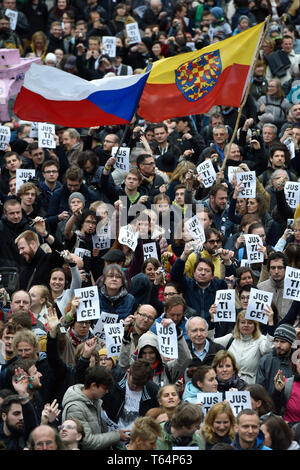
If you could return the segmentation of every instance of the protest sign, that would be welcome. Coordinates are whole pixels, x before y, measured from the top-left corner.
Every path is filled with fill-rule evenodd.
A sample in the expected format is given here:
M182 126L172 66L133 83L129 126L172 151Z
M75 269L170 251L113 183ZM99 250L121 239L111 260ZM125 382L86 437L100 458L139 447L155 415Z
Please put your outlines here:
M138 240L139 232L134 230L134 228L129 224L121 227L119 233L118 239L119 243L120 243L127 246L132 250L134 251L136 248Z
M89 250L77 247L74 250L74 254L75 254L81 258L82 258L83 260L84 256L89 257L91 257L91 251Z
M197 393L197 403L200 404L201 402L201 407L203 412L205 416L209 410L213 405L222 401L223 400L222 393L218 392L214 393L209 392L209 393L200 392L202 393Z
M284 287L283 298L292 299L290 300L300 301L300 269L293 268L289 266L286 267L284 282Z
M104 326L114 324L118 322L118 314L108 313L110 312L104 312L102 311L98 320L93 330L93 334L98 337L99 341L106 342L106 340Z
M6 9L5 11L5 15L9 18L10 22L10 27L14 32L16 29L18 17L18 11L9 9Z
M236 320L235 296L235 289L226 289L222 290L218 290L216 293L215 303L217 307L217 312L214 316L214 321L235 322Z
M300 183L296 182L288 181L287 183L286 181L284 188L285 198L287 203L291 208L295 209L298 205L300 201Z
M178 359L178 345L176 327L175 323L169 324L166 328L160 323L156 326L159 346L159 351L161 355L167 358L172 359Z
M106 346L107 352L107 357L119 356L122 344L122 340L124 332L124 327L122 323L116 323L112 325L106 324L104 325L105 339Z
M189 219L184 223L185 227L188 231L192 237L193 239L198 241L201 246L205 243L205 233L202 225L196 215Z
M233 413L235 417L237 416L239 412L245 409L252 409L251 399L250 396L250 392L248 391L226 391L225 394L225 398L229 403L231 407Z
M31 122L30 135L30 137L34 138L38 138L38 124L40 123L36 122Z
M156 244L155 242L151 242L153 243L149 243L143 244L144 260L145 260L148 258L154 258L158 259L158 256Z
M0 150L6 150L9 144L11 136L11 131L9 127L7 126L0 126Z
M240 267L250 267L251 263L248 263L250 262L246 259L242 259L240 263Z
M251 234L244 234L246 248L247 256L248 263L252 264L255 263L263 263L264 259L264 255L262 251L258 251L258 247L263 245L262 239L259 235Z
M211 160L209 158L197 166L197 172L202 178L202 182L204 187L206 188L211 187L214 183L216 179L216 173Z
M231 184L233 179L233 178L236 173L241 172L242 172L242 169L240 167L236 166L237 167L232 166L228 166L228 180Z
M107 54L109 57L114 58L116 57L116 37L112 36L103 36L102 38L103 54Z
M246 311L245 318L251 320L257 321L261 323L268 324L268 315L263 312L266 305L271 305L273 294L269 292L260 290L251 287L249 300Z
M56 148L56 142L54 137L55 135L55 124L41 123L39 121L38 126L38 146L41 148Z
M77 312L77 322L84 321L91 321L100 318L100 308L98 290L98 286L92 286L90 287L80 288L74 290L74 295L80 299L80 303Z
M116 158L116 162L114 166L114 167L123 171L128 172L130 168L129 158L130 154L130 148L128 147L120 147L118 152L118 147L113 147L111 152L112 156Z
M93 248L96 248L101 250L108 249L111 247L111 226L109 225L104 225L102 226L97 227L97 235L92 235Z
M241 190L238 195L239 198L255 198L256 194L256 175L255 171L246 171L244 172L237 172L236 175L237 184L243 184L244 187Z
M31 169L17 169L16 172L16 193L17 193L20 187L30 179L34 177L35 175L35 170Z
M136 22L132 23L126 24L126 30L127 36L129 39L129 45L142 42L141 41L141 38L138 24L139 23Z

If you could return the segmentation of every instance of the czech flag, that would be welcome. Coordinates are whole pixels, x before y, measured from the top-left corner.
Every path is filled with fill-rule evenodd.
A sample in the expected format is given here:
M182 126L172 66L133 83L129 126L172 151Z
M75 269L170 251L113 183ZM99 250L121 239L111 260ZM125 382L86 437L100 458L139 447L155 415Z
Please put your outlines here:
M175 117L206 113L213 105L219 105L239 107L246 89L257 50L264 27L264 23L259 24L223 41L215 43L196 51L182 54L154 62L140 101L138 114L145 119L155 123Z
M142 74L129 76L119 76L90 81L85 80L79 77L52 67L33 63L25 75L24 82L15 102L13 110L18 117L22 119L37 122L46 122L71 127L86 127L116 124L125 124L130 122L135 112L149 74L150 70Z

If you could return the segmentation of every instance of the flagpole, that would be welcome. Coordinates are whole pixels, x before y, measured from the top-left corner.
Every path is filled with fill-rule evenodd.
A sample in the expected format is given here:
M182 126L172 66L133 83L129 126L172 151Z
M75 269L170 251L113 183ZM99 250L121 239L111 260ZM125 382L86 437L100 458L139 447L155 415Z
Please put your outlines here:
M239 108L238 114L232 136L228 145L227 151L223 162L220 171L224 170L228 157L230 153L232 144L236 136L241 116L243 108L245 104L248 97L255 68L261 46L266 36L271 18L271 14L265 19L264 31L262 35L256 51L255 57L253 62L253 66L251 72L246 90L241 104Z

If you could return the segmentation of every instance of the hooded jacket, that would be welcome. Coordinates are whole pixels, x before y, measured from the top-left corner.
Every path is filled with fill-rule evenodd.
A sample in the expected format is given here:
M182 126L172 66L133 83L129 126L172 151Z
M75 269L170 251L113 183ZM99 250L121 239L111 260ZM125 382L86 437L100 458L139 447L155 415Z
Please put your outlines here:
M282 374L287 378L292 377L293 373L291 367L291 354L287 356L278 355L274 348L270 353L266 354L260 359L257 371L256 378L256 383L262 385L266 390L271 397L274 391L274 378L277 373L279 369L282 370Z
M83 384L77 384L68 388L63 398L63 403L62 422L68 419L76 418L84 425L85 436L82 442L82 450L99 450L106 449L115 444L120 440L120 433L115 431L107 432L107 429L101 418L102 399L92 401L87 398L83 391Z
M268 447L263 445L264 439L264 435L261 430L259 432L254 445L251 449L244 449L240 447L238 432L236 435L232 443L232 447L236 450L272 450L272 449Z
M160 424L162 431L162 436L157 438L157 450L172 450L173 446L194 447L198 447L198 450L205 450L205 445L203 439L199 433L195 432L191 437L185 436L179 437L174 439L171 433L171 425L169 420Z

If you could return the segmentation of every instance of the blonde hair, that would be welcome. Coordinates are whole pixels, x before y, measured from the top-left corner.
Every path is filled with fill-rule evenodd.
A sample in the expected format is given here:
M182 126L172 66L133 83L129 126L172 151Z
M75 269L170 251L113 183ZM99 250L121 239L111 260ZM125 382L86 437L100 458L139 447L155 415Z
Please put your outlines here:
M22 329L15 334L13 338L13 342L12 345L14 353L17 354L17 348L19 343L22 342L28 343L29 345L33 347L36 352L39 352L39 343L38 338L35 334L35 333L30 330L24 329Z
M245 318L246 310L242 310L237 316L237 318L235 326L233 331L233 335L234 339L238 339L241 337L239 327L240 320ZM248 321L252 321L255 327L254 331L252 335L255 340L259 338L261 335L260 327L258 322L254 320L250 320Z
M22 196L28 191L32 189L34 190L36 194L36 198L39 196L40 192L36 185L34 183L30 182L24 182L20 187L17 193L18 198L19 197Z
M172 175L170 179L170 183L174 181L179 180L182 184L183 180L183 177L188 170L193 170L197 167L192 162L184 160L182 160L176 167L172 174Z
M45 304L47 308L50 307L52 307L52 304L50 300L50 292L47 286L45 285L38 285L34 284L36 285L31 286L31 288L35 287L39 288L40 292L41 298L45 298Z
M37 245L38 246L40 245L39 241L38 236L36 233L31 230L27 230L23 232L15 239L15 243L17 244L21 239L24 239L28 244L31 242L35 242Z
M228 435L231 441L232 441L235 435L235 431L234 426L236 421L230 406L226 401L224 401L215 404L210 408L205 417L204 424L201 431L206 440L211 444L218 442L218 439L215 434L213 427L215 420L219 414L226 414L230 421L230 426L229 430Z

